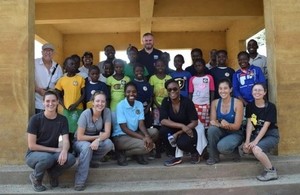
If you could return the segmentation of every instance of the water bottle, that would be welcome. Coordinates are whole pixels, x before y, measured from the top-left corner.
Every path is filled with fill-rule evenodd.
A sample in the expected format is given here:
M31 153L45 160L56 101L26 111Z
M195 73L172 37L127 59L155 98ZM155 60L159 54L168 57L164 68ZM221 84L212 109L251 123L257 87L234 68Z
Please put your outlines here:
M172 147L176 147L176 141L174 137L171 133L168 133L168 140L170 144Z

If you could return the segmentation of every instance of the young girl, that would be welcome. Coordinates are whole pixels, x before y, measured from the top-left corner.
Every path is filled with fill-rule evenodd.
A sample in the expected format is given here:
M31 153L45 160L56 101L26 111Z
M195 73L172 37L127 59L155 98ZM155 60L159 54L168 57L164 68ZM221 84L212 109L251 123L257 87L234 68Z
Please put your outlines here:
M269 102L264 99L267 92L264 84L257 83L253 85L252 92L254 102L248 104L246 108L247 127L246 132L246 140L242 150L246 153L253 153L256 158L261 162L265 169L261 175L257 176L257 180L264 181L275 180L278 178L277 174L277 170L273 167L266 153L270 151L272 148L276 147L279 142L279 134L277 124L277 112L276 107L273 103Z
M171 77L171 76L166 74L166 66L162 59L158 59L155 64L156 74L150 77L149 82L151 86L152 86L154 91L153 118L153 125L156 126L160 126L159 113L159 109L161 105L163 99L168 96L168 94L164 86L166 81L172 78Z
M214 81L211 75L205 74L205 63L203 59L199 59L194 62L194 67L196 71L196 75L191 78L189 82L189 93L190 97L195 105L198 114L198 118L205 128L208 128L210 120L209 117L210 103L214 98Z
M55 87L59 95L60 104L62 105L63 109L63 115L67 117L69 126L69 134L70 142L71 144L74 138L74 133L77 128L77 121L80 115L83 110L83 101L85 94L85 82L84 78L78 75L78 67L75 62L71 57L65 58L64 64L67 74L59 79ZM69 150L72 151L72 149Z
M184 57L181 55L179 54L174 57L174 65L176 69L177 70L171 73L170 72L170 76L177 81L180 87L180 94L185 97L188 97L189 95L189 79L191 78L191 74L187 71L183 70L182 67L185 61L184 62Z

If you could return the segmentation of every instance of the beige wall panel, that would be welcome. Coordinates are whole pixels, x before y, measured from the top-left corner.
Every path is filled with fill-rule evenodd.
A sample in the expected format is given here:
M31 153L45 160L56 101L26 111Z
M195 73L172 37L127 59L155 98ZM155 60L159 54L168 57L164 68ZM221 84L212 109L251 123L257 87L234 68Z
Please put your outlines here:
M28 0L12 0L8 1L0 1L0 11L1 15L0 20L0 40L2 47L0 47L0 102L0 125L0 148L2 148L0 155L0 164L20 164L24 163L24 154L27 149L26 128L27 130L28 116L32 113L34 105L33 98L33 66L31 66L33 59L34 23L34 1Z

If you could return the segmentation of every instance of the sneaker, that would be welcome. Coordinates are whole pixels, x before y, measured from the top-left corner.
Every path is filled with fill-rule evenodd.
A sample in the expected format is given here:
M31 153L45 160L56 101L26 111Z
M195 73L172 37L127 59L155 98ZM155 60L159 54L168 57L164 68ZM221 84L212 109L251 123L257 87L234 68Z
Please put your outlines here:
M200 161L200 155L197 153L193 154L191 154L191 164L198 164Z
M30 180L34 191L38 192L45 191L46 189L46 187L42 185L42 182L37 180L33 174L32 172L29 176L29 178Z
M82 191L85 190L85 184L75 184L74 189L74 190L78 191Z
M118 153L117 151L117 164L121 166L127 166L128 165L126 157L123 151L119 151Z
M267 169L264 170L262 174L256 177L259 181L267 181L274 180L278 179L277 172L278 171L274 168L273 170Z
M164 164L165 166L170 167L168 166L173 166L181 163L182 161L182 159L180 158L176 158L174 157L170 159L165 161Z
M220 160L219 159L209 158L206 162L207 165L213 165L219 162Z

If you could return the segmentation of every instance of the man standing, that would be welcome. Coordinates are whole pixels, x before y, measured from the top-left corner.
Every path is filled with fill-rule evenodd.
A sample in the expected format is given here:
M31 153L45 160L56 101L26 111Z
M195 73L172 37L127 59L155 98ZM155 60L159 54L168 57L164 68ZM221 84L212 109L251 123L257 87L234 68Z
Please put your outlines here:
M139 63L146 67L147 71L148 69L149 77L151 77L155 72L155 62L161 57L162 51L154 48L154 35L148 32L143 35L142 42L144 48L138 52L138 59L137 59Z
M258 46L258 44L256 40L252 39L248 42L247 47L247 49L250 56L250 61L248 62L252 65L254 65L260 67L263 73L267 81L268 77L267 62L267 58L265 56L261 55L257 52Z
M196 71L194 65L195 61L200 60L198 59L203 59L203 54L201 49L199 48L194 48L193 50L192 48L191 55L191 56L193 64L187 67L185 70L186 71L190 72L191 75L194 76L196 75ZM205 74L209 74L209 70L205 65Z
M111 62L112 64L113 60L117 59L115 57L115 52L116 54L115 48L111 45L106 45L104 48L104 52L107 58L107 59L102 61L98 63L98 66L100 70L100 74L101 72L103 75L104 71L104 62Z
M61 67L53 60L54 50L55 50L53 45L49 43L47 43L42 46L42 58L35 59L35 112L38 113L43 111L44 110L43 99L44 94L47 89L54 89L54 87L57 81L63 74Z

